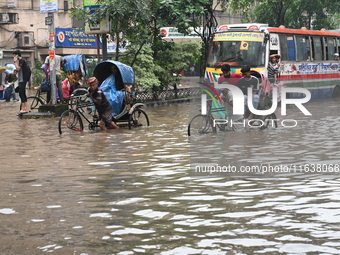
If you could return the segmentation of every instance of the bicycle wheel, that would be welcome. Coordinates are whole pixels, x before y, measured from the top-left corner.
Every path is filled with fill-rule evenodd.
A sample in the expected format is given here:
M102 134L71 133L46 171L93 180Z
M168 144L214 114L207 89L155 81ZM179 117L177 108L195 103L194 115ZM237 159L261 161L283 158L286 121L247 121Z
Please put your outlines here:
M273 129L278 127L278 126L275 113L272 113L272 114L265 116L263 120L264 123L262 127L261 126L262 131L264 129Z
M131 114L129 117L128 126L129 124L129 129L131 129L131 127L135 127L148 126L150 125L148 116L147 115L142 109L138 108L136 108Z
M215 133L216 131L216 127L213 127L212 119L211 115L210 117L207 115L200 115L200 114L193 117L188 126L188 136L194 135L197 134L203 134L211 132Z
M27 107L29 112L36 111L38 111L39 106L44 104L42 100L39 98L35 96L29 96L31 97L27 97ZM22 106L20 103L20 111Z
M71 133L76 132L83 131L83 123L81 118L77 112L73 110L68 110L64 112L63 112L61 116L60 117L58 126L60 135L61 134L66 133Z

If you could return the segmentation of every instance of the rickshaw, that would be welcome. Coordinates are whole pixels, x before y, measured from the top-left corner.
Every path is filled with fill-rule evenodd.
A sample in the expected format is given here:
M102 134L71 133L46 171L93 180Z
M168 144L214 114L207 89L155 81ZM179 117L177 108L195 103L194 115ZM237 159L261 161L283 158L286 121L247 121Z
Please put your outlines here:
M138 103L130 90L130 86L134 84L134 72L132 68L118 61L106 60L97 65L94 70L94 75L97 79L102 90L113 108L112 119L118 126L123 127L127 126L130 129L134 127L150 126L149 119L145 111L141 109L144 105L143 103ZM69 102L69 109L62 114L59 120L59 133L61 134L67 132L80 131L84 130L83 119L87 120L89 130L93 130L100 125L98 125L99 120L93 106L93 104L86 96L88 90L84 88L78 88L71 94ZM116 73L112 73L112 67L116 67ZM89 113L91 116L87 117Z

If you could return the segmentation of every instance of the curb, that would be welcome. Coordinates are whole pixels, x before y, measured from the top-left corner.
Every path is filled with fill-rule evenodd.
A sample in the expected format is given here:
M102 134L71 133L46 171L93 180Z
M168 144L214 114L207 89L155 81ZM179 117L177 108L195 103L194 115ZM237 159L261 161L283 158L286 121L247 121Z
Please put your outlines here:
M50 118L55 117L55 114L50 112L30 112L28 113L22 114L18 116L19 118L26 119L35 119Z

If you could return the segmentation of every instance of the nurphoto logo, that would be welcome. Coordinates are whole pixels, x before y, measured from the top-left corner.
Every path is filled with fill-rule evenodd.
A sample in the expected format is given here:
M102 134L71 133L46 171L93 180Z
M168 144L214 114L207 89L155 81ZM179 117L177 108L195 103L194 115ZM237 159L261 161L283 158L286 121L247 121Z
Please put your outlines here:
M310 91L304 88L287 88L283 87L281 90L281 115L286 116L287 105L294 105L305 115L313 115L302 105L307 102L311 99L311 95ZM244 95L240 88L234 85L226 84L221 84L219 87L217 84L216 88L229 89L233 96L233 115L243 115L245 111ZM260 116L269 115L275 112L277 108L278 103L277 96L277 88L274 87L272 91L272 99L273 97L271 108L262 110L255 109L253 105L252 88L248 88L247 91L248 96L247 103L250 112L256 115ZM207 115L207 95L202 93L201 98L201 112L203 115ZM303 98L286 98L287 93L300 93L306 96ZM289 127L294 127L297 125L297 121L292 119L287 119L281 121L282 126L287 126L282 123L287 122L294 122L294 126L290 125ZM217 124L228 123L228 120L218 119L213 122ZM217 92L214 88L214 94L217 94Z

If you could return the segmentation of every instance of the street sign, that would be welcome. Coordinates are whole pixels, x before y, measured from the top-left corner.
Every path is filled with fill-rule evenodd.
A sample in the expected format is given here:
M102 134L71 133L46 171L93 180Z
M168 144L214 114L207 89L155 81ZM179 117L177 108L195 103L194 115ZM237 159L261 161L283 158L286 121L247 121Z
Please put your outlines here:
M53 19L52 21L52 17L48 17L50 16L46 17L45 18L45 25L46 25L49 26L47 25L52 25Z

